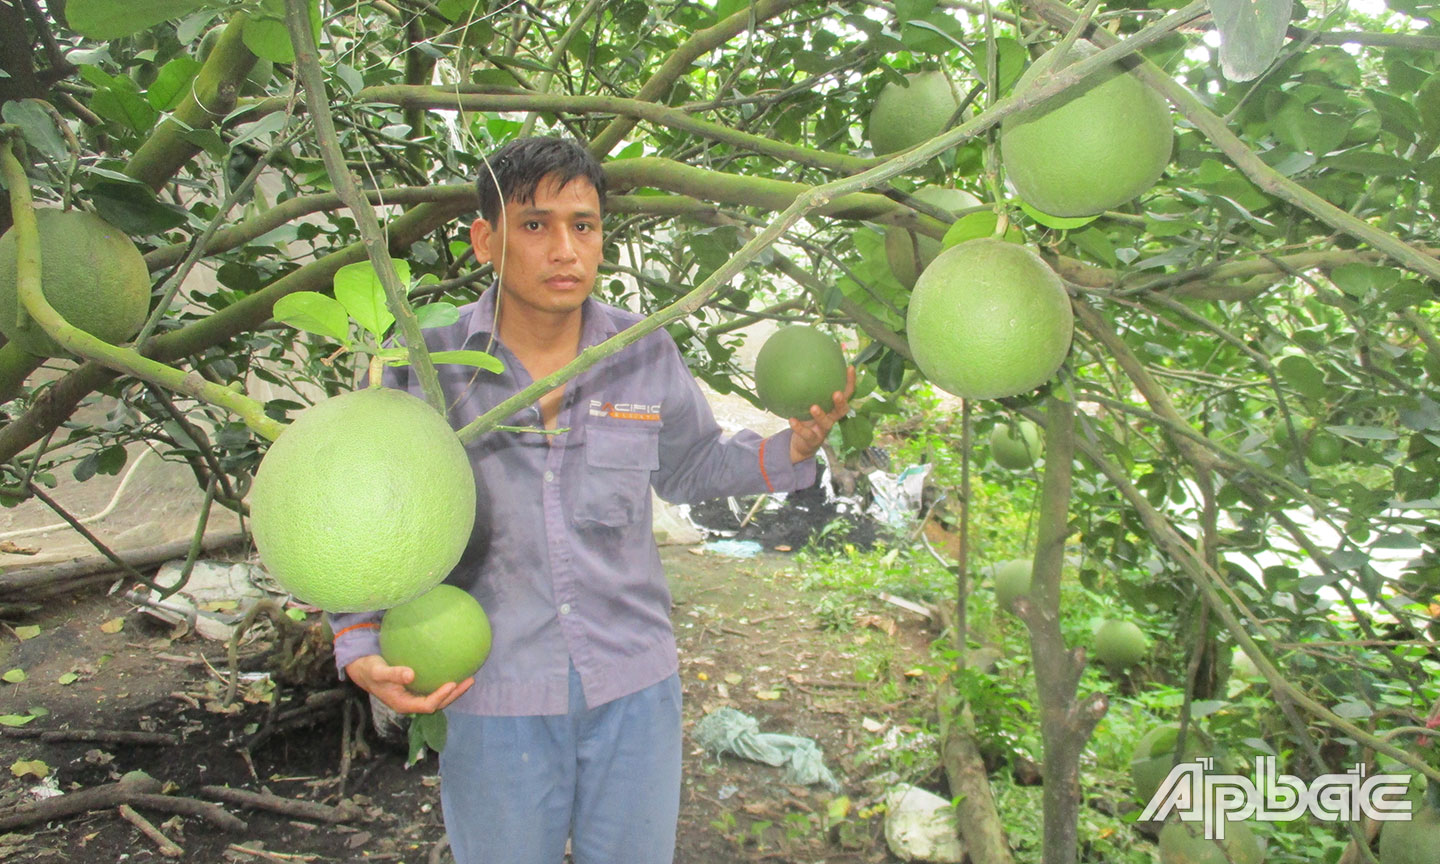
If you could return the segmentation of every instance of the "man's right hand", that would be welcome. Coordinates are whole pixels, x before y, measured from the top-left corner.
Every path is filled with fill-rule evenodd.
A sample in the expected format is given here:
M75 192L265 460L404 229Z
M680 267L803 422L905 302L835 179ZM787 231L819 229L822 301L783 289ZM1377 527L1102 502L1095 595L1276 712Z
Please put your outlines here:
M474 682L473 676L459 682L446 683L427 696L416 695L405 687L414 679L414 671L408 667L388 665L378 653L361 657L345 666L346 675L359 686L379 699L392 709L401 714L428 714L443 709L466 691Z

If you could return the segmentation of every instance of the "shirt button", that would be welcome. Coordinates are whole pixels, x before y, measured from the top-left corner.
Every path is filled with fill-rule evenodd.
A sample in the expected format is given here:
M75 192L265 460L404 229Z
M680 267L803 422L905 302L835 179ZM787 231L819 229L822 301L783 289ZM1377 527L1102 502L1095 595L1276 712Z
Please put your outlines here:
M559 610L562 615L568 615L571 610L571 606L567 603L560 606Z
M554 481L554 475L552 471L546 470L543 476L544 481L548 483Z

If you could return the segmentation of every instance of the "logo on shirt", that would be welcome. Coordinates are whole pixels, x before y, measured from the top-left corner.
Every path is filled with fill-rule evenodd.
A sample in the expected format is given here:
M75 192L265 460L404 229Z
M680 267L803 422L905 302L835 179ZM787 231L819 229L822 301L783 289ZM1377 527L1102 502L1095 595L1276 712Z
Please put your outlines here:
M598 400L591 400L589 404L589 415L593 417L606 417L614 419L658 422L661 418L659 404L648 404L620 402L602 402Z

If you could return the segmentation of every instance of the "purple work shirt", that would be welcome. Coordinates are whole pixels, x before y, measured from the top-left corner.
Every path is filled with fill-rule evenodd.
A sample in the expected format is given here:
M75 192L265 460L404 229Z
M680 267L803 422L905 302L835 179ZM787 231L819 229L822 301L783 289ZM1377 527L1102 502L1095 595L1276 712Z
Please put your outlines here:
M557 419L558 435L493 430L466 447L482 493L476 533L463 559L446 581L471 591L488 614L493 632L492 650L473 687L451 705L452 710L485 715L555 715L568 711L568 664L578 669L586 704L593 707L640 690L677 672L678 658L670 620L671 598L652 531L651 487L667 502L696 502L716 497L804 489L816 480L815 460L790 463L790 429L766 438L746 430L726 439L670 335L660 328L568 382ZM490 346L496 289L489 289L474 303L461 308L457 324L425 331L429 350L489 349L506 367L499 375L462 365L436 365L454 427L459 428L533 381L521 364L498 339ZM338 668L378 650L378 612L331 615ZM584 305L580 348L596 345L640 320L641 316L588 299ZM421 395L419 385L406 366L386 372L386 383ZM537 404L508 418L506 426L542 427ZM488 513L488 539L481 518Z

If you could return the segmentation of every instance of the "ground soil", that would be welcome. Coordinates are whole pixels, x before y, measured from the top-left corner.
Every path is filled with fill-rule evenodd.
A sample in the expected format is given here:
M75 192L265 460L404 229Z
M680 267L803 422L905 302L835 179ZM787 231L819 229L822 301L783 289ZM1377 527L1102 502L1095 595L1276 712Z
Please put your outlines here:
M446 861L434 755L407 769L404 749L378 741L358 691L337 687L322 657L299 652L312 668L306 685L275 684L273 632L258 627L242 650L240 668L252 672L229 708L224 705L227 660L224 644L175 632L115 594L92 591L48 600L31 612L10 612L0 625L0 671L23 669L26 681L0 685L0 715L45 714L0 736L0 820L11 807L31 805L44 785L22 763L45 763L52 790L67 794L113 782L127 771L144 770L175 796L207 800L201 786L224 785L334 805L351 801L361 818L343 825L225 805L248 824L243 830L222 831L199 818L135 807L185 850L180 860L202 864L227 862ZM769 551L749 560L723 557L694 546L669 546L662 551L674 590L687 728L716 707L732 706L760 720L761 730L812 737L852 803L839 829L822 824L833 795L820 787L786 785L780 769L731 756L717 757L687 741L677 861L686 864L768 861L892 862L878 817L864 818L886 787L885 765L862 761L863 748L914 718L933 715L925 680L902 671L922 662L934 633L925 617L880 603L878 613L857 609L853 629L821 630L815 590L806 591L795 556ZM110 808L0 831L0 860L20 862L140 862L166 860L138 829ZM173 743L145 745L16 737L89 729L169 733ZM858 684L855 654L882 643L897 659L886 674ZM306 699L334 699L307 712Z

